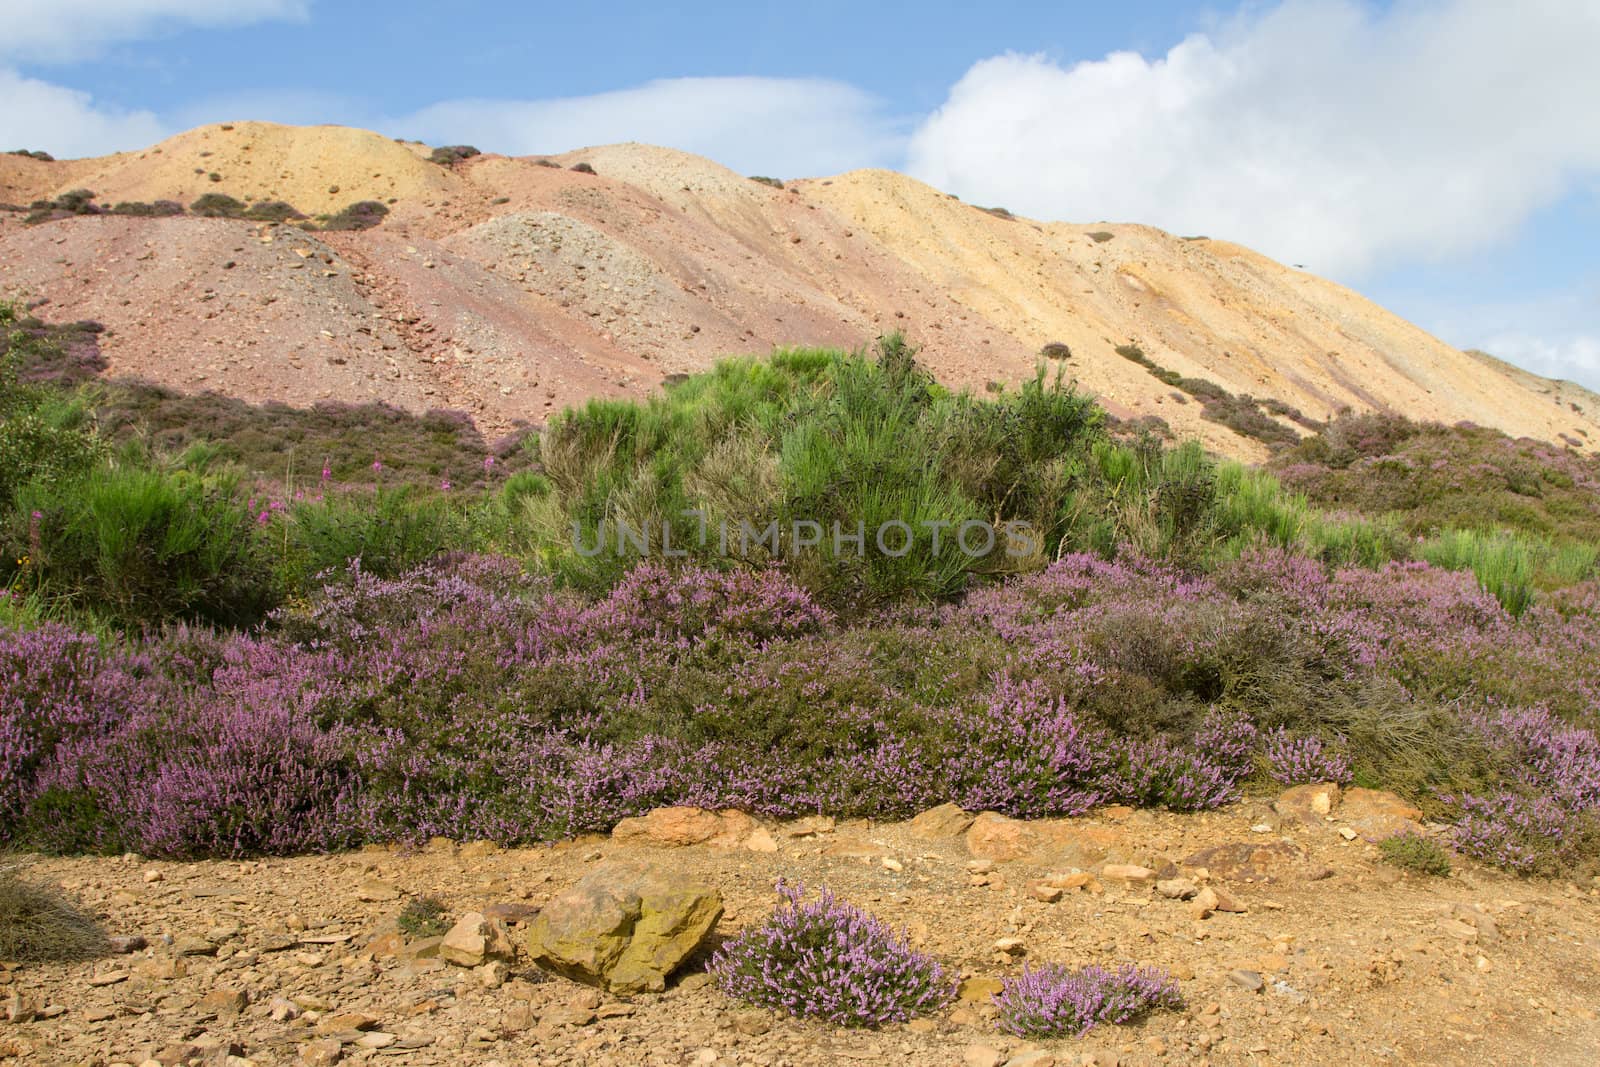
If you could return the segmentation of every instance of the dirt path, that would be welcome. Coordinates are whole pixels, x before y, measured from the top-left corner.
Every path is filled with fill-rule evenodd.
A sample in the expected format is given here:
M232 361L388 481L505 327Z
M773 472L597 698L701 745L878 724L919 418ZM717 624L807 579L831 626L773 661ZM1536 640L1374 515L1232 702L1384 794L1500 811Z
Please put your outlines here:
M1337 819L1321 827L1278 821L1263 802L1196 817L1121 811L1047 824L992 823L966 834L909 824L792 824L772 829L776 852L592 838L542 849L502 850L483 843L246 862L165 863L132 858L25 859L29 877L58 880L105 920L109 933L144 937L150 947L94 963L0 970L0 999L38 1005L49 1018L0 1026L0 1051L30 1063L294 1063L329 1047L313 1040L343 1029L342 1062L457 1064L1017 1064L1588 1064L1600 1061L1600 890L1565 883L1523 881L1468 864L1445 880L1404 874L1382 864L1373 845L1340 836ZM875 1032L841 1031L745 1008L692 974L664 992L624 1003L517 962L509 976L416 957L395 931L394 918L407 896L437 894L458 914L493 904L539 905L603 859L644 857L710 882L727 900L724 933L758 920L772 907L777 877L823 886L880 915L971 977L1013 974L1027 961L1160 964L1178 977L1189 1007L1073 1040L1027 1043L997 1034L987 1004L960 1002L933 1019ZM1194 905L1117 877L1107 862L1136 862L1213 887L1245 909L1197 918ZM1049 904L1035 890L1040 880L1081 866L1094 878ZM1021 959L994 949L1002 936L1023 939Z

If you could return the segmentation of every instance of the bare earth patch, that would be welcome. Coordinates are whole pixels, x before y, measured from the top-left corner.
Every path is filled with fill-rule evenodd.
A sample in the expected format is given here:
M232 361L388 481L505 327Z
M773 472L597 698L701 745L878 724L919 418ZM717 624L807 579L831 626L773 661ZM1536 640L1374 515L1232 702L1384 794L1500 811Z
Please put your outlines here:
M655 845L652 840L684 840L686 820L548 847L503 850L481 842L243 862L162 863L133 857L28 860L29 878L59 881L117 936L143 938L146 947L91 963L9 966L0 971L0 998L19 1022L0 1021L0 1053L39 1063L157 1063L686 1064L811 1065L884 1062L937 1065L1422 1063L1587 1065L1600 1057L1600 921L1595 888L1517 879L1467 863L1443 880L1400 873L1334 815L1322 824L1275 816L1263 800L1216 812L1184 816L1110 809L1090 818L967 829L959 817L883 825L812 820L718 832L695 845ZM622 1000L534 969L522 942L534 910L605 859L651 860L717 887L727 904L720 936L760 920L774 905L778 877L824 886L886 920L968 977L998 979L1031 962L1157 964L1178 977L1188 1007L1070 1041L1026 1042L998 1034L982 986L935 1017L880 1031L842 1031L749 1008L723 996L692 963L663 992ZM436 959L436 943L401 936L395 920L410 898L440 897L455 918L475 910L510 920L515 961L465 969ZM1018 859L985 858L1002 838L1029 843Z

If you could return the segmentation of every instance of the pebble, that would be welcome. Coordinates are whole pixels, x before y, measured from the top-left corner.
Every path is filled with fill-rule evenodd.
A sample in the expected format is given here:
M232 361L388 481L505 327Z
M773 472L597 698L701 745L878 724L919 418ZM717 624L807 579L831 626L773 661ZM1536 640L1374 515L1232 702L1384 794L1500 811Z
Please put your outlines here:
M397 887L387 882L375 879L363 880L357 888L357 899L366 902L386 902L398 899L401 894Z
M1260 993L1264 987L1265 983L1260 973L1252 970L1237 969L1228 973L1228 980L1237 986L1249 992Z

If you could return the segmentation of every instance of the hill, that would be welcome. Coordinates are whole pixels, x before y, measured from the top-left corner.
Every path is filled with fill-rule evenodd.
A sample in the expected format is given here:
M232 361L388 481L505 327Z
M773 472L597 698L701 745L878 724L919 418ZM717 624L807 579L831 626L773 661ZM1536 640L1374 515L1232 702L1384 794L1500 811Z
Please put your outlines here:
M1448 423L1463 421L1588 450L1597 425L1581 391L1451 347L1349 290L1219 239L1175 236L1141 225L1042 223L967 204L902 175L877 170L769 185L681 152L628 143L543 158L482 155L438 164L426 147L355 129L240 123L197 128L142 151L71 162L0 156L0 199L17 207L87 188L104 207L223 194L245 203L281 201L314 218L363 200L389 207L382 226L362 232L326 232L250 219L83 214L29 226L22 211L0 211L0 297L50 301L45 318L99 320L111 373L256 401L385 400L409 410L462 409L494 431L593 396L643 396L669 376L706 369L717 356L787 345L854 346L890 329L904 329L941 380L974 389L1026 379L1047 344L1066 372L1121 418L1152 417L1222 453L1254 461L1346 408Z

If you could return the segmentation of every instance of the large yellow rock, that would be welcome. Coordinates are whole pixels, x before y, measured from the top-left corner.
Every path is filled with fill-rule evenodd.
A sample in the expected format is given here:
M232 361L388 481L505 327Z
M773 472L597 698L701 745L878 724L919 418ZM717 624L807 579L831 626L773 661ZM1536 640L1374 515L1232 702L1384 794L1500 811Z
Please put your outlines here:
M664 989L666 978L702 944L724 912L718 891L663 867L634 863L612 863L599 866L568 890L546 904L528 932L527 945L537 964L570 978L624 995Z
M652 810L645 815L623 819L613 828L612 838L621 841L633 841L663 847L681 847L703 843L719 847L736 847L759 827L755 820L745 813L734 810L717 812L691 807L665 807Z
M1273 811L1285 819L1291 819L1309 826L1322 826L1341 798L1341 788L1335 783L1325 782L1295 786L1284 791L1272 804Z
M1421 832L1422 811L1392 792L1354 787L1345 790L1337 811L1338 818L1352 828L1367 841L1378 841L1397 834Z

